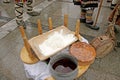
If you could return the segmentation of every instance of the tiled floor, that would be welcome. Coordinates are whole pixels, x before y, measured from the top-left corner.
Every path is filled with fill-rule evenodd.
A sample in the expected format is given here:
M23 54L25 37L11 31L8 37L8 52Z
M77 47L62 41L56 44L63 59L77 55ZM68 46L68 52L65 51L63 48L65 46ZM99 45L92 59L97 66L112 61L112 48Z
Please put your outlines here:
M27 80L24 70L23 64L20 58L20 51L23 46L23 41L21 37L21 35L15 21L14 4L14 0L11 0L11 3L7 4L2 3L2 0L0 2L0 46L0 80ZM75 24L77 19L79 19L80 13L80 7L78 6L73 5L72 0L53 0L48 2L47 0L35 0L34 8L39 11L41 11L41 13L39 16L33 17L30 16L26 14L24 14L24 19L27 26L26 32L27 36L29 39L37 35L38 35L37 28L37 19L41 19L42 24L43 32L46 32L48 29L48 17L52 17L54 27L59 27L57 26L63 25L64 14L68 14L69 16L69 29L73 30L74 32L75 28ZM96 59L95 61L90 67L87 72L80 77L80 80L120 80L120 48L116 48L117 51L114 50L111 52L105 57L101 59ZM104 33L107 27L108 23L107 19L111 11L109 7L111 3L107 3L106 0L104 0L99 18L97 24L98 25L100 26L100 30L96 31L88 28L88 27L85 26L85 24L81 23L80 30L81 35L82 35L90 41L95 37ZM94 20L97 12L97 9L95 9L95 10L93 18ZM117 34L117 39L119 39L120 41L120 33ZM120 30L118 26L118 30Z

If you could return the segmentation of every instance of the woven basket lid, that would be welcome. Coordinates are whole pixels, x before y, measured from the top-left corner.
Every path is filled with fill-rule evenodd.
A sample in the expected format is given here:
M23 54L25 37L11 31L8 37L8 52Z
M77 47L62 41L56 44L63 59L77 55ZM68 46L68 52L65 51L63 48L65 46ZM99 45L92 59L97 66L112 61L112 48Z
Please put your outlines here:
M84 62L88 62L94 60L96 56L96 54L95 50L91 45L84 42L77 42L73 43L70 47L70 54L71 54L76 57L78 61Z

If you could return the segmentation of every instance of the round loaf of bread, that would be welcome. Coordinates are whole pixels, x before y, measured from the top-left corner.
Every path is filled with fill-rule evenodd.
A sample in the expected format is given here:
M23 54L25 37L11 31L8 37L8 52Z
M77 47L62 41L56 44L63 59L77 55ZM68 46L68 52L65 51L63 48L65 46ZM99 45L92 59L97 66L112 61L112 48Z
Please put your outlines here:
M83 66L81 65L85 66L83 65L88 65L92 63L94 60L96 56L96 54L95 50L91 45L84 42L77 42L73 43L70 47L70 54L77 58L77 60L78 60L80 65Z

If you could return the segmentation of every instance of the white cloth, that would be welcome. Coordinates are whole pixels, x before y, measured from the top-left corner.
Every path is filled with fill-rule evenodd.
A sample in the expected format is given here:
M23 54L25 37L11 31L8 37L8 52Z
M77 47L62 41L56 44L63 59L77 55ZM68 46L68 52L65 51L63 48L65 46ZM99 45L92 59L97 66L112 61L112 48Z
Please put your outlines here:
M82 39L81 42L85 42L89 44L88 40L81 36Z
M34 79L39 75L43 74L44 72L44 76L47 72L48 73L47 69L48 71L46 62L38 61L40 62L38 62L34 64L25 64L24 62L25 73L26 71L26 76L29 78L33 78Z
M46 70L41 73L40 75L36 76L35 80L45 80L46 78L51 76L50 72L49 71L49 66L48 64Z

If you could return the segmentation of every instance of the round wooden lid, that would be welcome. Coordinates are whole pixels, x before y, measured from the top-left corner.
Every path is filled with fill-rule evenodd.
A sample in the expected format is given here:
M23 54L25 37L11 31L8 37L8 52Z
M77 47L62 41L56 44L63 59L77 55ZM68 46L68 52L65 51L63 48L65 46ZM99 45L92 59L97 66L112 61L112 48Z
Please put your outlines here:
M70 54L71 54L76 57L78 61L84 62L88 62L94 60L96 55L95 49L89 44L88 44L84 42L75 42L75 44L74 42L70 48Z

